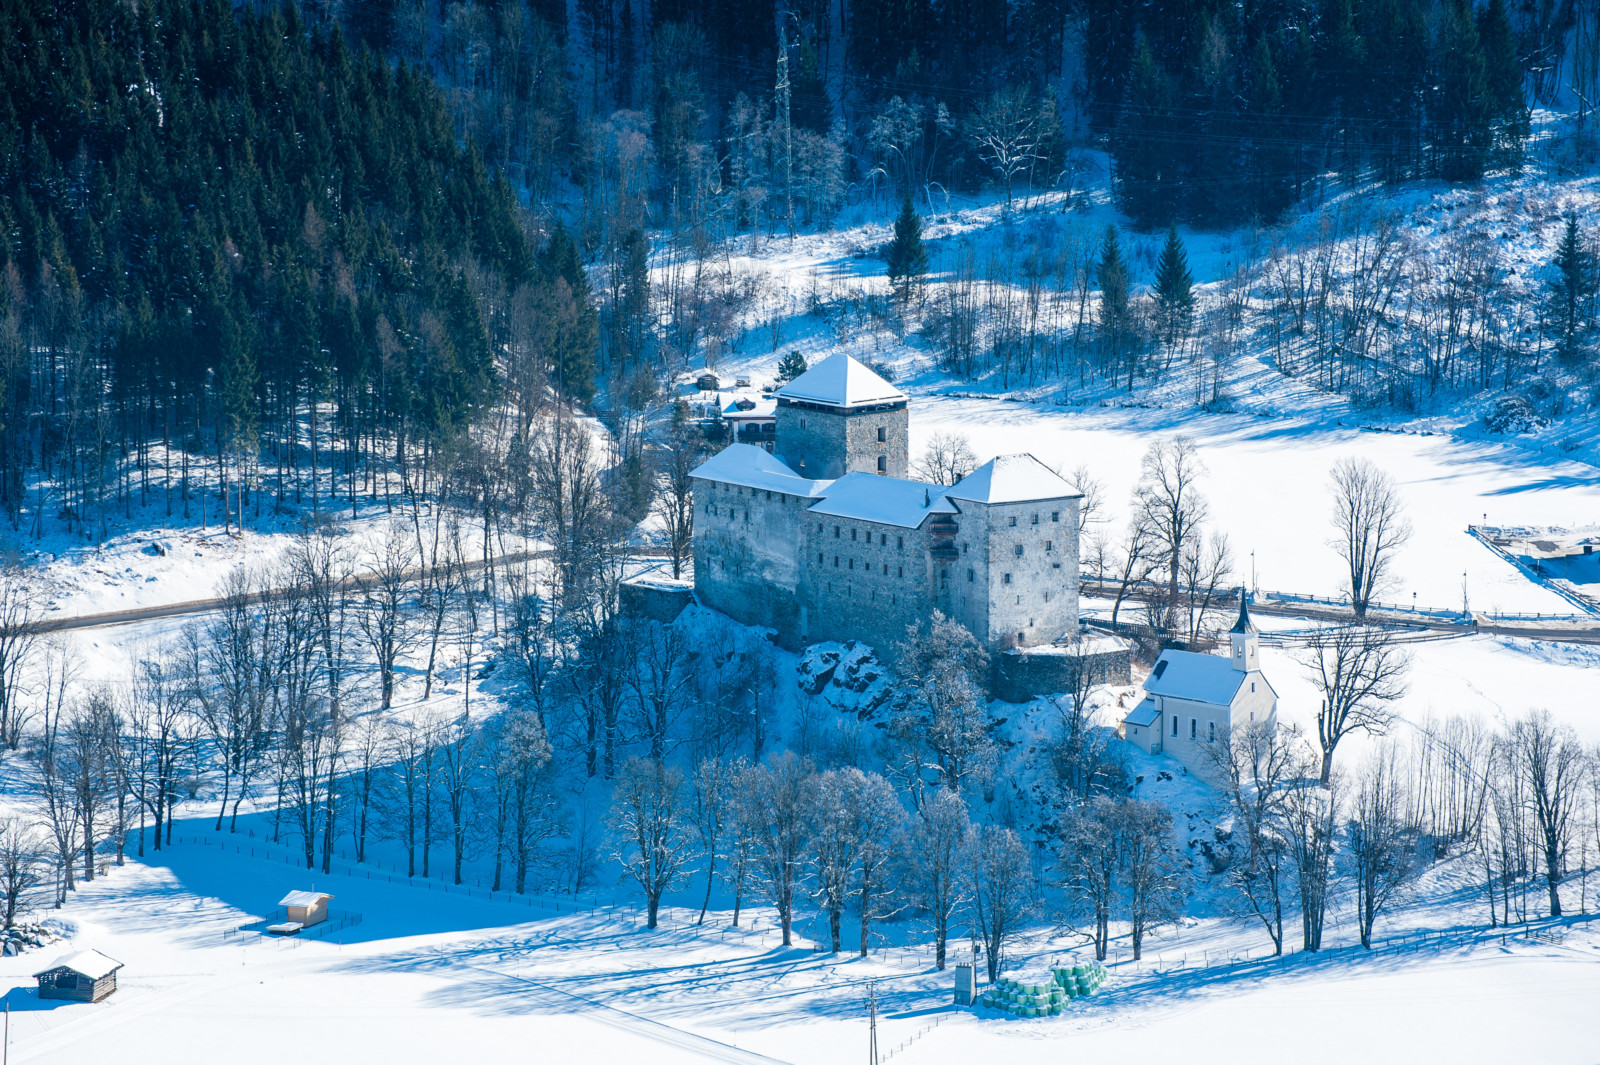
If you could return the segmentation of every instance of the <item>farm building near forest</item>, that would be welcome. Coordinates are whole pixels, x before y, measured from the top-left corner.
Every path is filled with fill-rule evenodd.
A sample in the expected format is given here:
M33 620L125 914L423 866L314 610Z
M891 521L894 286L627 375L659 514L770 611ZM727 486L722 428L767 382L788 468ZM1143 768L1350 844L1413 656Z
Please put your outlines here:
M1230 634L1230 657L1175 650L1162 651L1144 684L1145 698L1123 719L1123 738L1151 754L1164 753L1203 773L1215 762L1209 755L1211 745L1226 739L1230 730L1258 723L1275 727L1277 695L1260 668L1259 635L1250 617L1245 596L1241 593L1240 614Z
M59 959L50 967L32 974L38 981L40 999L58 999L88 1002L99 1002L117 989L117 971L124 965L94 950L85 950L69 954Z

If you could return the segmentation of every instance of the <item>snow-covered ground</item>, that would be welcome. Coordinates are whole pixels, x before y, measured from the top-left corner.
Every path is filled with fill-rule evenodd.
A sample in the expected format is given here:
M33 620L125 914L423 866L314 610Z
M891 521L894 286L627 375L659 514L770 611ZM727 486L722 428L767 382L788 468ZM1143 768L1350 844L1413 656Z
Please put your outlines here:
M10 1061L92 1062L112 1054L131 1065L423 1062L476 1060L717 1062L823 1065L866 1058L868 984L879 1002L879 1060L936 1063L1001 1060L1030 1065L1072 1060L1182 1059L1223 1063L1291 1053L1301 1061L1592 1062L1600 1039L1600 939L1586 922L1555 941L1454 932L1443 940L1266 959L1256 931L1210 919L1158 936L1137 968L1124 958L1100 993L1058 1018L1023 1020L951 1008L951 975L934 973L924 950L878 952L866 961L777 946L770 910L746 914L744 932L729 929L727 911L714 911L697 930L692 909L669 909L662 930L647 933L630 907L565 913L339 876L324 876L190 842L145 865L129 864L83 888L67 913L77 926L73 948L93 947L124 963L118 993L98 1005L39 1001L27 975L52 958L50 952L0 959L0 982L11 1010ZM338 941L287 945L235 929L309 881L364 918ZM1080 940L1052 932L1027 943L1026 955L1044 960L1071 957Z

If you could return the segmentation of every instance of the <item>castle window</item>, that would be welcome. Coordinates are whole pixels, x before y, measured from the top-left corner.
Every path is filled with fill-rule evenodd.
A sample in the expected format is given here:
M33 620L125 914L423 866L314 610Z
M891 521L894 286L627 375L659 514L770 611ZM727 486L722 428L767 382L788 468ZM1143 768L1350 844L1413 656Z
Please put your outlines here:
M1021 544L1017 544L1014 549L1016 557L1022 557L1024 553L1024 546Z
M877 430L877 439L879 443L886 442L887 436L887 432L886 427L880 426Z
M840 526L835 525L834 530L834 534L835 538L840 538L841 534Z
M1256 682L1251 682L1251 692L1254 693L1256 692Z
M1208 742L1213 743L1216 741L1216 733L1215 722L1208 722Z
M902 578L904 577L904 566L899 566L897 575Z
M886 473L886 457L880 455L877 459L877 469L878 473L882 474Z
M1179 734L1179 722L1176 716L1172 720L1172 735L1175 739Z
M823 553L819 551L819 556L818 560L819 564L823 564L825 561L825 557Z
M1053 551L1053 542L1046 540L1044 546L1044 550L1048 553Z
M967 572L967 578L969 583L975 583L975 571L970 567Z
M880 533L880 546L886 546L887 542L887 535Z
M1044 598L1044 602L1048 603L1050 598L1050 593L1048 589L1046 589L1043 594Z
M887 575L888 568L885 562L882 566L882 571L883 575Z
M822 522L818 522L816 531L821 534L824 530L824 525Z
M1051 522L1059 522L1059 512L1051 512Z
M903 550L904 546L903 540L903 536L897 536L897 549Z
M840 561L839 556L835 555L833 561L834 567L839 569Z
M1025 639L1025 633L1019 632L1017 635L1017 639L1019 643L1023 642Z
M1197 739L1197 721L1195 718L1191 718L1190 725L1191 725L1189 738L1193 740Z
M1032 515L1031 524L1035 524L1035 525L1040 523L1040 515L1036 513Z
M853 571L854 568L854 559L850 559L848 562L848 568Z
M966 554L968 550L968 546L966 542L962 542L962 554Z
M1009 573L1004 573L1002 581L1003 584L1008 585L1011 583L1012 575Z
M858 537L858 529L852 529L852 540L856 541Z
M1016 527L1018 523L1017 516L1011 516L1009 520L1009 527Z

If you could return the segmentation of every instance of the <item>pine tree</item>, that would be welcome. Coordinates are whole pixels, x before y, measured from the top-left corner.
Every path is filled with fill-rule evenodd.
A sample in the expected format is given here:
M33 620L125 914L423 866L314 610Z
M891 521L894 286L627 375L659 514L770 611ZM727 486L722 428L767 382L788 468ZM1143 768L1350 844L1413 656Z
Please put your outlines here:
M1165 245L1158 262L1155 289L1158 321L1162 340L1170 350L1182 339L1187 337L1192 323L1195 301L1192 289L1192 276L1187 264L1186 253L1175 226L1169 227Z
M547 348L563 394L569 400L585 405L596 393L598 332L596 314L591 304L589 282L580 260L577 246L564 227L558 224L539 256L539 274L553 306L551 317L552 336Z
M909 192L904 197L901 210L894 224L894 237L886 253L888 281L898 296L904 298L911 293L927 272L928 256L922 237L922 220L915 210Z
M1550 282L1550 307L1548 318L1552 334L1558 345L1558 356L1568 365L1576 363L1580 355L1586 323L1585 304L1594 281L1594 267L1589 250L1585 247L1576 212L1566 213L1564 232L1553 262L1557 272Z
M1128 347L1130 308L1129 304L1130 284L1129 274L1120 249L1120 242L1115 225L1109 225L1103 242L1097 276L1101 294L1099 313L1099 336L1107 374L1114 378L1118 375L1120 363ZM1133 359L1129 359L1129 386L1131 392L1134 372Z
M781 359L778 367L777 378L779 382L785 382L795 379L807 371L807 363L803 355L798 351L791 351Z

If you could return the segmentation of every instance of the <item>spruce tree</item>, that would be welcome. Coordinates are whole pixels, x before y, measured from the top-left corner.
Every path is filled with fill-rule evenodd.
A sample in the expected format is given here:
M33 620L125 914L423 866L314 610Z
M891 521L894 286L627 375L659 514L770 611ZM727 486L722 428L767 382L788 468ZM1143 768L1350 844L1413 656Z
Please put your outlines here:
M1192 276L1187 265L1186 253L1175 226L1169 227L1165 245L1158 262L1155 289L1158 319L1162 340L1171 350L1181 338L1187 337L1192 321L1195 301L1192 289Z
M777 378L779 382L785 382L795 379L807 371L807 363L803 355L798 351L791 351L781 359L778 368Z
M1547 318L1562 361L1570 366L1577 361L1580 354L1586 317L1584 306L1594 282L1594 272L1590 252L1584 245L1576 213L1570 211L1566 214L1564 232L1553 262L1557 272L1550 282L1550 307Z
M1120 242L1115 225L1109 225L1103 242L1097 274L1101 295L1099 314L1099 335L1106 372L1113 378L1117 376L1128 338L1130 282L1128 271L1120 249ZM1129 391L1132 387L1134 367L1131 359L1129 365Z
M888 281L899 297L906 297L926 274L928 266L928 254L922 238L922 220L915 210L909 192L904 197L900 212L894 224L894 236L886 254Z

